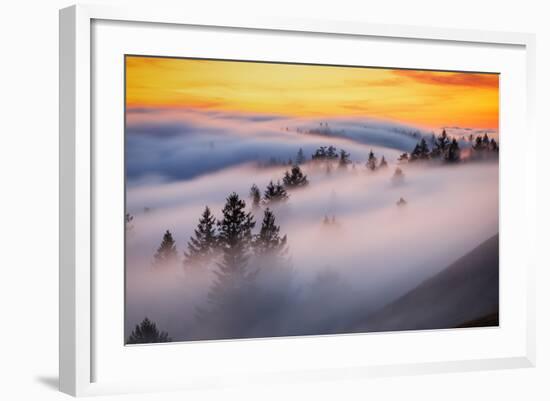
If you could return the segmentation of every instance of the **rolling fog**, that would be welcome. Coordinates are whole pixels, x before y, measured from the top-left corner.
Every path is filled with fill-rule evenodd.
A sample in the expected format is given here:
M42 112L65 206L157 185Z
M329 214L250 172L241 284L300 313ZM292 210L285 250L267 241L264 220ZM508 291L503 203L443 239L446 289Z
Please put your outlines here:
M177 114L168 119L165 110L160 124L146 112L138 111L130 115L127 142L128 177L127 211L133 215L132 228L127 232L126 301L126 336L146 315L176 341L205 338L227 338L224 333L202 333L195 318L197 308L205 304L210 282L196 281L185 275L181 263L165 269L152 268L152 259L166 229L173 234L180 258L206 204L219 219L227 196L234 191L250 205L249 188L255 183L262 193L270 180L280 180L288 166L270 166L264 162L272 158L286 162L302 147L307 159L318 146L332 145L350 152L355 165L343 170L335 166L329 172L310 163L301 165L310 182L306 188L289 192L289 201L273 209L282 235L287 235L291 270L288 288L274 288L275 292L285 291L284 297L273 297L276 308L258 309L246 337L333 333L345 331L358 316L365 316L394 300L498 232L498 162L466 163L452 166L411 164L400 165L405 175L402 184L392 180L399 153L411 150L418 139L410 136L408 127L364 120L328 120L326 132L317 121L290 120L275 116L261 116ZM365 163L369 150L388 159L389 167L373 172L366 170ZM256 211L255 234L259 231L263 211ZM408 202L404 207L395 205L402 196ZM334 224L322 224L326 215ZM233 310L234 316L242 314L243 310Z

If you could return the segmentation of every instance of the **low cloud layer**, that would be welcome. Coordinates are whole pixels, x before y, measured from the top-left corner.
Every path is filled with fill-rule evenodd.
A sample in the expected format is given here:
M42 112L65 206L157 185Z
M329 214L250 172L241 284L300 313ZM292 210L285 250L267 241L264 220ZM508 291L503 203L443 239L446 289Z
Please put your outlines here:
M306 157L310 157L317 147L333 145L347 150L355 161L365 161L371 149L378 153L383 153L388 160L395 160L400 152L411 151L421 136L429 133L410 126L364 118L332 118L328 119L294 118L272 115L165 109L130 109L127 118L126 145L127 177L129 185L150 181L171 181L190 178L247 162L285 162L295 158L298 149L302 148Z
M290 302L279 315L266 316L273 336L279 333L311 334L326 327L345 327L345 319L352 320L356 309L362 317L392 301L498 232L498 163L473 163L456 166L402 166L406 179L399 185L391 179L396 166L392 160L388 169L372 173L359 164L354 171L349 165L345 172L335 169L328 174L325 169L308 165L303 168L311 183L306 189L291 192L287 205L275 208L277 223L288 237L289 250L295 273L292 296L295 302ZM284 167L260 168L253 163L242 164L186 179L167 182L142 183L129 188L127 195L127 208L135 217L127 239L127 332L147 315L176 340L184 340L195 324L196 307L204 303L208 286L194 283L178 268L163 272L151 268L152 257L166 229L173 233L181 255L203 209L208 204L218 219L227 195L234 191L247 200L250 186L255 183L263 191L270 180L281 179ZM315 302L305 303L301 301L313 283L323 282L328 276L331 287L318 295ZM277 140L262 142L270 151L272 146L295 151L296 146L285 148L293 139L286 139L287 132L266 131ZM300 136L299 146L317 146L324 136ZM350 150L355 155L371 148L356 143ZM322 224L325 215L336 223L329 227ZM401 198L406 199L407 205L399 208L396 203ZM390 158L390 149L376 149ZM249 333L256 336L264 333L259 329ZM238 131L242 138L248 138L246 133ZM269 125L273 120L258 122ZM256 218L259 227L261 212Z

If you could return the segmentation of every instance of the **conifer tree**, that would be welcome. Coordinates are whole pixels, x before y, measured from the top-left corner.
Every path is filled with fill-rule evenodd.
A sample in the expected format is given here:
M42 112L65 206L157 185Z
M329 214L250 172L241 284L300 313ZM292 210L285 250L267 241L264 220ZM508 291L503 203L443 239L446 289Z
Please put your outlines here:
M194 237L191 237L187 245L187 251L184 251L184 266L190 266L194 265L197 267L209 261L213 257L217 247L217 241L215 225L216 221L208 206L206 206L202 214L197 227L194 231Z
M129 344L160 343L170 342L171 338L168 337L168 333L163 331L161 332L157 329L156 324L152 322L146 317L140 324L135 326L135 328L127 339L126 343Z
M129 213L126 213L125 216L125 225L126 231L132 231L134 227L132 223L133 219L134 221L134 216Z
M455 138L453 138L445 154L444 160L450 163L454 163L460 161L460 149L458 143Z
M275 224L275 214L268 208L264 211L264 215L261 228L259 234L255 236L253 244L255 254L259 256L279 256L286 253L286 246L287 238L285 234L282 238L280 235L280 227Z
M379 168L384 168L388 167L388 164L384 156L382 156L379 166Z
M283 178L283 183L286 188L291 189L296 188L303 187L308 185L307 175L304 175L298 165L294 165L290 172L286 171Z
M302 148L300 148L297 153L296 158L296 164L299 165L303 164L305 161L305 156L303 151Z
M392 180L394 184L399 184L403 182L404 180L404 176L403 172L401 168L397 167L394 172L393 177L392 175Z
M327 157L327 151L325 146L322 146L318 148L312 156L312 160L325 160Z
M377 167L377 159L374 154L372 150L369 153L369 154L367 162L367 168L371 170L371 171L375 171Z
M259 208L260 207L261 195L260 191L257 185L255 184L254 183L250 189L249 197L250 196L252 203L252 209L254 210Z
M218 244L223 255L223 260L219 265L221 273L234 273L243 274L246 266L248 247L252 238L252 230L255 225L254 218L250 212L245 212L246 203L235 193L231 193L226 200L226 203L223 209L223 219L217 222L218 230Z
M428 160L430 157L430 152L425 139L423 137L420 142L416 145L413 151L410 156L409 160L411 161L422 160Z
M235 192L228 196L222 212L224 217L218 221L218 243L221 254L221 260L217 265L217 270L214 271L215 279L208 293L209 307L197 309L197 318L202 327L212 331L212 336L226 335L230 338L241 336L247 325L246 321L251 315L249 309L254 306L247 303L247 296L251 293L255 272L250 269L248 265L250 247L252 240L252 230L255 225L254 219L251 213L245 210L246 204Z
M409 158L409 157L408 153L403 153L399 156L398 161L401 164L408 162Z
M158 266L170 263L172 263L177 260L178 255L176 247L175 242L169 230L167 230L164 235L161 243L154 256L154 265Z
M288 195L283 185L278 180L275 185L271 180L264 193L264 202L267 204L282 202L286 201L288 199Z
M443 130L441 135L437 137L433 148L429 156L433 159L440 159L445 156L446 153L450 143L450 141L447 135L445 130Z
M341 149L340 152L339 158L339 162L338 164L340 168L347 168L347 165L351 163L350 156L349 152L348 154L344 149Z
M438 148L441 153L445 152L450 143L450 141L447 134L445 130L443 130L440 136L438 136L436 143L436 147Z
M338 155L335 147L331 145L331 146L328 147L327 152L326 154L328 159L337 159L338 157Z
M482 141L485 148L488 148L489 146L490 141L489 140L487 133L486 132L483 136Z
M474 150L481 150L483 149L483 145L482 138L479 136L477 136L475 140L475 142L473 146L472 146Z

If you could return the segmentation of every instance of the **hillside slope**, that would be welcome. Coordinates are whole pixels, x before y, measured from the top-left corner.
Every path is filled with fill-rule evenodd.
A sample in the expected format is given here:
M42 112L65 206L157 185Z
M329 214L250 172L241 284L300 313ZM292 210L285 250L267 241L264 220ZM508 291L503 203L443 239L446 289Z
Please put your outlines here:
M499 238L497 234L480 245L445 269L395 301L384 307L357 324L353 331L369 332L378 331L389 331L431 329L481 326L498 326L499 276Z

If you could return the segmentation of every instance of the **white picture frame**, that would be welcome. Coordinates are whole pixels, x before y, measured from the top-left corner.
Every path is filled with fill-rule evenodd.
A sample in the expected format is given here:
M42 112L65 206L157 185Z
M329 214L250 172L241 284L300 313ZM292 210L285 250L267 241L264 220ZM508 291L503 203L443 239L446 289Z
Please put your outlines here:
M534 35L519 33L492 32L405 26L377 25L354 21L326 21L247 17L228 19L222 16L188 15L184 11L141 8L115 8L104 6L79 5L60 10L60 310L60 390L73 396L225 386L239 382L222 370L211 376L198 372L184 380L177 377L134 381L113 375L105 380L98 380L95 358L104 348L96 345L95 327L99 318L94 309L93 298L99 282L94 272L94 236L97 232L94 194L97 187L97 156L104 148L94 142L93 129L95 113L93 101L94 47L101 44L93 41L93 24L98 21L121 22L135 22L167 26L184 26L267 32L360 38L383 38L387 40L432 41L443 45L461 44L465 46L490 45L518 48L517 60L525 79L513 83L526 95L519 100L522 109L520 121L514 127L521 129L522 138L533 138L534 81ZM513 199L512 207L501 209L501 224L517 226L523 241L514 245L513 255L523 255L522 262L515 267L522 272L516 295L522 299L517 312L522 321L518 323L508 322L515 331L512 340L503 340L502 347L486 354L472 354L467 357L428 361L416 360L412 355L409 361L396 363L383 358L374 363L348 360L330 367L330 350L327 365L287 367L283 363L274 371L247 372L245 379L248 384L275 383L336 378L360 378L370 376L409 374L535 366L534 278L535 262L530 255L535 233L535 150L529 145L519 150L522 164L515 172L504 168L501 177L513 184L500 194ZM285 339L242 341L238 345L240 352L261 353L267 346L284 349ZM155 353L162 353L164 358L178 358L165 351L167 346L146 347L148 356L141 354L127 358L146 357L156 358ZM365 339L357 336L332 336L330 341L334 347L344 341L357 343ZM451 334L465 343L484 333L470 331ZM186 349L189 355L209 354L216 345L209 343L196 350ZM392 334L377 334L368 341L381 341ZM308 340L315 347L313 339L304 338L300 347L307 347ZM507 165L506 150L502 153L501 166ZM512 341L515 347L507 353L506 348ZM402 333L401 340L415 334ZM512 186L521 183L521 191ZM505 291L501 297L513 296ZM495 333L488 333L488 342Z

